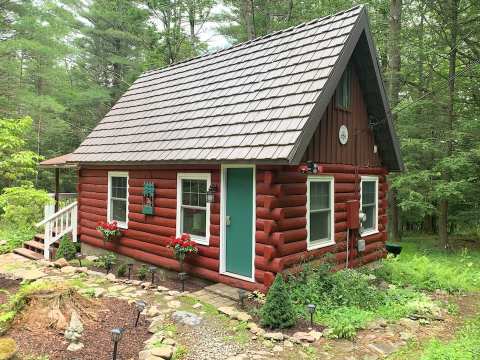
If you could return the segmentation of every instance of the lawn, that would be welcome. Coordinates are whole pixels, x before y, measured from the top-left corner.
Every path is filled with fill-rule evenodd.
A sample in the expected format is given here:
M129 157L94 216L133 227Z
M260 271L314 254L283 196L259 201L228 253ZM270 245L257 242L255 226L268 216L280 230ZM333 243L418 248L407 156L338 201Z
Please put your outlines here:
M328 327L330 337L351 339L355 337L358 330L365 328L374 321L395 322L405 317L414 316L426 322L440 318L445 314L456 311L456 304L436 300L439 294L456 294L480 291L480 251L460 247L448 252L438 247L433 237L423 236L409 236L402 241L403 250L401 255L396 258L390 257L382 261L375 267L365 267L353 270L349 269L331 274L329 266L325 265L314 268L306 265L301 273L290 276L287 284L298 316L308 318L306 307L307 303L316 303L315 322Z

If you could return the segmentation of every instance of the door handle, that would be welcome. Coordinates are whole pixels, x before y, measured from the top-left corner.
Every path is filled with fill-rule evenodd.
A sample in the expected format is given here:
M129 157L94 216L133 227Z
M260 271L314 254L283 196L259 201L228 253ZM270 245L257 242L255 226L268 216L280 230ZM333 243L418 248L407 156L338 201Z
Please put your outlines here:
M226 216L226 226L230 226L231 222L231 217L230 216Z

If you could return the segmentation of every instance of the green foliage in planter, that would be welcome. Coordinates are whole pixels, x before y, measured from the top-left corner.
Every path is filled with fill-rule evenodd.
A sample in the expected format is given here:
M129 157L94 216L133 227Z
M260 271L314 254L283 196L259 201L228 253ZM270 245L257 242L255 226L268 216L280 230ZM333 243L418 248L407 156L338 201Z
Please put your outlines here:
M122 263L117 269L116 273L117 277L124 277L126 275L127 271L127 265L126 263Z
M77 248L75 244L66 236L65 236L60 240L60 244L55 256L56 259L64 258L69 261L74 259L77 252Z
M269 290L266 300L266 302L261 309L260 313L262 326L263 326L273 329L277 329L287 328L295 325L296 319L296 315L289 293L282 276L278 273L275 280Z
M148 272L148 267L144 264L142 264L138 270L137 275L139 279L143 281L144 280L146 279Z

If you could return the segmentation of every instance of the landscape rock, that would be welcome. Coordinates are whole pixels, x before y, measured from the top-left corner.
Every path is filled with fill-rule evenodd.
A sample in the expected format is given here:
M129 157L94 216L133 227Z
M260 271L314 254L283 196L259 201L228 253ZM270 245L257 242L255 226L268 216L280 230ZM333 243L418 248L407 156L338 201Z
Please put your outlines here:
M292 338L293 338L295 342L307 342L311 343L315 342L315 337L312 335L308 333L304 332L297 332L293 334Z
M284 335L282 333L278 332L266 332L263 336L265 339L277 341L281 341L284 339Z
M172 300L167 303L167 306L173 309L177 309L177 308L181 307L181 302L176 300Z
M413 331L417 330L420 325L419 324L419 323L411 319L407 318L403 318L398 321L398 324L408 329Z
M0 246L2 246L7 245L7 240L0 240Z
M178 292L180 291L175 290L170 290L167 292L169 296L177 296L182 293Z
M236 318L241 321L245 321L245 322L250 320L253 318L250 315L244 312L239 312L236 314Z
M167 360L171 358L173 354L173 347L168 345L165 345L163 346L151 349L151 355L162 358Z
M142 282L140 285L142 288L147 289L151 287L152 285L152 283L150 282Z
M98 256L93 255L89 255L84 258L88 261L94 262L94 261L98 260Z
M192 313L184 311L175 311L172 315L172 320L178 323L179 323L190 326L196 326L202 323L202 318Z
M315 330L311 330L309 333L310 336L314 336L313 337L315 340L316 341L320 340L321 336L322 338L323 333Z
M170 290L169 288L162 286L157 286L157 291L161 292L165 292Z
M110 281L113 282L117 281L116 280L116 276L114 274L110 273L106 275L105 274L105 278Z
M75 267L75 272L78 273L86 273L88 272L88 268L86 267Z
M71 342L67 348L67 351L74 352L78 351L84 348L84 344L80 342Z
M145 315L150 318L156 317L157 316L161 314L160 309L155 305L148 307Z
M272 350L275 352L282 352L284 350L282 346L278 345L275 345Z
M369 348L380 355L385 356L386 356L390 354L396 350L396 347L392 345L392 344L388 342L378 341L379 342L375 342L368 345Z
M95 288L94 291L94 296L95 298L99 298L103 296L106 292L106 290L102 288Z
M70 322L68 327L66 330L64 335L65 339L71 342L77 342L81 336L84 330L84 328L80 318L77 312L73 310L71 316Z
M147 360L151 355L151 354L150 350L145 350L141 351L138 355L139 360Z
M0 338L0 360L8 360L14 358L17 352L17 346L15 340L11 338L5 338Z
M238 313L238 311L232 307L230 306L221 306L223 307L219 307L218 310L219 312L228 316L232 318L235 318Z
M61 259L57 259L54 263L54 266L58 268L62 268L68 266L69 266L69 265L68 261L63 258L59 258Z
M201 303L196 303L192 306L194 309L198 309L203 307L203 304Z

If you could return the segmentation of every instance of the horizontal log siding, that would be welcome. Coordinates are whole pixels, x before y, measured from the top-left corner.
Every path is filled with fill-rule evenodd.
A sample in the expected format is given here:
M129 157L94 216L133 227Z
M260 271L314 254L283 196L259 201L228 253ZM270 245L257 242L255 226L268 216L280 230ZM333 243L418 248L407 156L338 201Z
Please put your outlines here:
M358 174L354 166L346 165L331 165L325 164L320 167L321 175L334 176L335 228L335 245L307 252L306 206L307 176L298 172L297 167L283 167L269 172L270 182L258 181L261 170L257 170L257 227L256 266L262 270L274 273L281 272L304 261L320 258L327 253L334 254L338 269L344 267L346 258L346 201L355 199L359 199L360 185L360 176L365 175L379 175L378 219L379 223L379 233L365 237L366 243L366 250L361 254L354 250L351 265L358 266L376 260L385 256L385 243L387 239L386 226L387 218L386 214L387 202L386 197L387 187L385 170L381 168L358 168Z
M209 279L216 282L221 282L251 290L258 290L265 291L264 280L270 281L271 275L265 276L265 271L258 269L255 273L256 283L251 283L225 276L219 274L220 250L220 170L219 166L210 167L200 166L193 166L172 170L168 168L162 168L151 170L123 167L103 169L97 168L81 168L79 175L79 232L81 241L93 246L113 251L136 259L145 262L178 271L178 262L173 256L173 251L167 247L170 237L176 233L177 172L211 172L211 183L217 186L218 192L215 197L215 202L211 205L210 246L199 245L199 254L186 260L186 271L192 274ZM108 170L113 171L129 171L129 216L128 229L122 230L122 237L113 243L104 243L101 234L96 229L97 222L106 220L107 213L108 183ZM155 216L142 215L143 185L146 180L155 183Z

